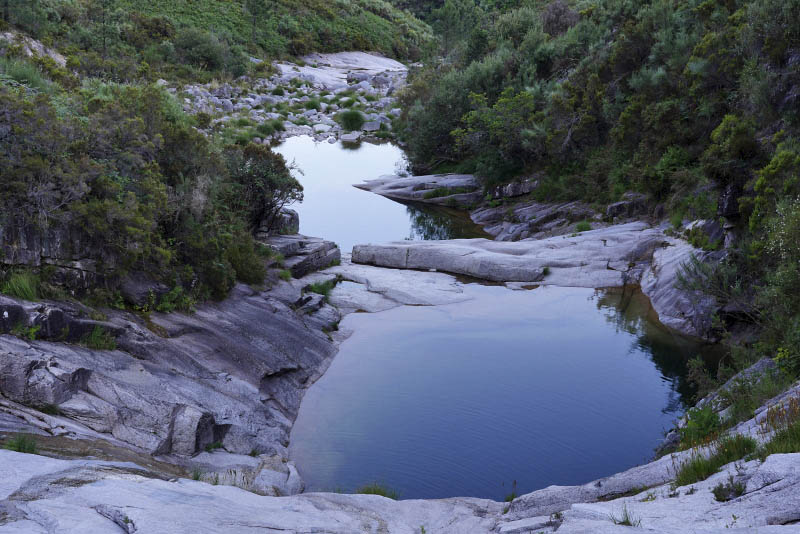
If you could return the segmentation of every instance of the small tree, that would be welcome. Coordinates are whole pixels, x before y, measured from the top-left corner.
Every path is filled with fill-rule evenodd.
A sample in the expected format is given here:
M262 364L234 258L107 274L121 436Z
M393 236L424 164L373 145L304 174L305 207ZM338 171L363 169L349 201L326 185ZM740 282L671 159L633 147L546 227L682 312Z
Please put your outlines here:
M232 179L238 187L239 201L246 212L246 219L250 230L254 231L262 226L269 230L273 227L282 209L293 202L303 201L303 187L292 175L283 157L264 146L251 143L242 150L235 149L229 153L229 165Z

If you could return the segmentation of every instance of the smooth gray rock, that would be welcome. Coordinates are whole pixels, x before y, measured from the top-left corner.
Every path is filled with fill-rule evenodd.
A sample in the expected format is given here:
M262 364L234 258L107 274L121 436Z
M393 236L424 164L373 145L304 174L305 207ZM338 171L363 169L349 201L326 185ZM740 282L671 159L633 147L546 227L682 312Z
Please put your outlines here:
M304 317L268 292L257 292L245 286L236 286L227 300L200 306L194 315L153 313L150 317L152 333L135 316L112 311L109 324L119 329L116 351L104 351L44 341L27 341L0 335L0 393L7 399L26 406L56 405L63 415L40 427L57 434L91 436L101 432L114 442L151 454L180 457L197 453L210 443L221 442L226 450L244 455L255 449L261 453L285 455L289 432L304 392L326 368L335 350L331 340Z
M357 188L375 193L395 200L421 202L441 205L470 207L480 202L482 198L480 185L474 176L470 175L444 174L440 175L403 177L399 176L383 176L374 180L368 180L361 184L355 184Z
M291 271L294 278L301 278L313 272L324 269L341 260L341 252L335 243L321 239L295 234L288 235L265 237L258 236L260 240L280 253L286 258L284 262L285 267Z
M500 242L481 239L426 242L397 242L384 245L357 245L353 250L352 261L356 263L401 269L436 270L465 275L496 282L536 282L541 284L598 288L640 284L664 324L687 335L705 338L711 325L711 316L715 307L714 301L702 295L687 293L676 286L681 265L702 252L684 242L667 236L659 228L652 228L644 223L629 223L571 235L538 240L526 240L514 242Z

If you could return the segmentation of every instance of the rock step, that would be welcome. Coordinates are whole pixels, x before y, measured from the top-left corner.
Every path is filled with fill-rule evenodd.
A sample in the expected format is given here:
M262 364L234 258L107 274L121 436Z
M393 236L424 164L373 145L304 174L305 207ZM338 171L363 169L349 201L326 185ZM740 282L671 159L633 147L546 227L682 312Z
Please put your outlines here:
M298 234L292 235L274 236L261 240L264 244L272 248L284 256L284 266L290 270L294 278L301 278L313 272L324 269L341 260L341 253L336 243L319 238L309 237Z

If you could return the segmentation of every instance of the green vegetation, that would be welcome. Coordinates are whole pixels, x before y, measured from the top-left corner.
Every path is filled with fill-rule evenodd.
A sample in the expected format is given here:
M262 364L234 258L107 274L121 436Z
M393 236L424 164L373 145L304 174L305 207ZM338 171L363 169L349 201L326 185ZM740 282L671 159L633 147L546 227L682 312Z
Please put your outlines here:
M223 446L221 442L217 441L206 445L204 449L205 451L210 453L213 452L218 449L223 448Z
M115 336L99 325L94 327L92 331L86 335L81 340L81 344L82 344L89 348L97 350L115 350L117 345L116 346Z
M398 492L382 484L376 482L365 485L355 490L354 494L362 494L379 495L396 501L399 497Z
M0 286L0 292L9 296L29 301L35 301L39 299L39 291L40 279L35 275L26 271L12 273Z
M11 331L11 335L24 339L31 341L36 340L38 334L41 329L41 325L34 325L28 326L22 323L21 323L14 326Z
M681 443L681 448L687 448L706 443L712 438L715 437L721 426L720 419L710 402L701 408L693 408L688 411L686 425L680 429Z
M733 475L729 475L728 481L724 483L720 483L712 489L715 499L720 502L725 502L740 496L744 494L745 490L745 484L734 479Z
M708 458L698 453L678 467L675 482L676 487L684 486L704 480L718 472L721 467L730 463L741 459L756 452L757 444L752 438L739 435L724 437L713 445L713 451Z
M256 253L251 232L260 224L272 225L283 206L302 198L302 186L293 178L283 158L260 145L231 146L197 133L175 97L156 85L127 85L87 80L74 91L62 86L58 93L46 94L0 84L0 109L11 129L0 149L0 209L6 225L35 233L57 229L79 238L84 254L107 266L108 280L117 280L130 271L145 271L174 288L192 288L189 293L177 289L162 302L158 311L189 310L195 301L225 296L236 280L254 284L264 281L264 261ZM42 296L40 278L25 271L8 274L0 289L7 294L31 300Z
M336 118L337 122L339 122L345 130L349 131L360 130L363 126L365 122L365 118L361 112L356 110L348 110L339 114Z
M470 193L475 191L475 188L465 187L440 187L426 192L423 197L425 199L431 199L466 193Z
M33 437L26 435L20 434L7 440L4 444L4 448L20 453L33 454L37 454L37 445L36 441Z
M623 508L622 509L619 517L614 514L610 514L610 519L615 525L635 527L639 527L641 524L641 519L636 516L628 509L627 504L623 504Z
M9 1L5 3L9 11L8 23L51 46L66 52L68 64L61 74L68 79L72 70L82 76L96 76L122 81L138 79L154 81L160 77L196 80L208 79L212 75L238 76L265 66L250 63L248 55L271 58L303 55L312 51L375 50L396 58L417 59L433 37L427 25L383 0L338 0L334 4L320 0L297 2L290 0L75 0L60 2L49 0ZM12 65L11 69L27 78L27 82L44 88L47 82L34 71ZM7 69L0 63L0 72Z
M290 270L286 269L279 271L279 276L282 280L287 281L287 282L293 278L293 276Z
M591 224L587 221L582 221L576 224L576 231L579 232L583 232L591 230Z
M715 295L721 307L738 311L718 322L722 336L734 320L747 322L761 333L724 361L724 369L736 371L763 357L780 357L781 368L792 378L800 377L800 145L800 116L794 95L795 82L779 81L794 75L793 56L800 34L794 13L800 9L800 0L734 0L727 2L649 0L635 4L621 0L512 0L497 2L397 0L427 18L439 35L437 54L444 57L412 71L409 85L399 94L403 112L395 127L418 173L453 171L476 173L487 189L516 177L537 175L540 184L530 197L542 201L584 200L598 206L618 201L627 190L643 193L678 227L685 220L705 219L730 225L739 237L720 266L688 269L686 287ZM686 236L696 247L715 251L723 246L698 229Z
M316 282L312 284L307 287L307 291L321 295L325 297L328 297L337 284L339 280L335 278L334 279Z

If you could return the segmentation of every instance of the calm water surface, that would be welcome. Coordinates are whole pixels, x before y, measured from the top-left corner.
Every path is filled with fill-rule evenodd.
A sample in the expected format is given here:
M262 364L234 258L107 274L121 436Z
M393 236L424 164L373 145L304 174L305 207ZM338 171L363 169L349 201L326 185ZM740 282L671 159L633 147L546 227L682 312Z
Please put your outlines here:
M338 243L343 252L350 252L355 244L379 243L407 239L446 239L468 237L487 237L480 228L472 223L463 213L425 206L407 206L353 187L357 183L384 175L406 173L407 161L400 148L388 143L378 144L363 143L349 147L339 143L316 142L309 136L290 138L274 149L297 167L296 176L304 187L304 201L291 207L299 212L301 233L311 236L323 237Z
M474 299L466 303L436 307L403 307L376 314L351 314L341 326L354 330L325 375L307 393L291 438L291 454L311 490L349 490L377 480L399 491L402 499L470 496L503 499L516 479L520 494L552 484L578 484L623 470L649 460L663 433L684 408L683 398L691 394L683 380L686 359L698 353L702 348L672 335L646 317L650 305L643 296L572 288L543 287L527 291L512 291L503 287L472 284L465 289Z

